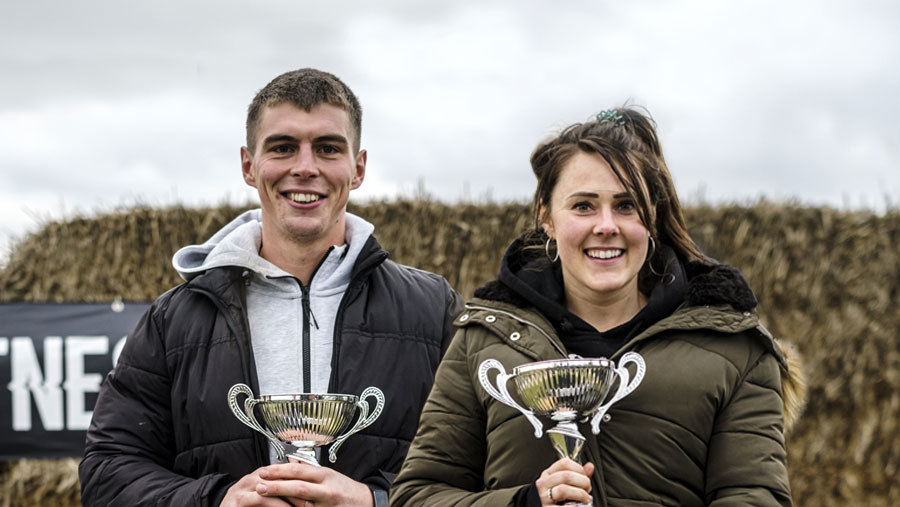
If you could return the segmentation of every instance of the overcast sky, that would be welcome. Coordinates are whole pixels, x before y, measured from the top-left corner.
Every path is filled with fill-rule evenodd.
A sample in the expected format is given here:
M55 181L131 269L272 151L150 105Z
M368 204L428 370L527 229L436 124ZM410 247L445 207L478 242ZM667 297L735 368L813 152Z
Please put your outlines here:
M350 198L414 196L420 187L437 200L529 200L535 183L527 159L536 142L559 128L626 101L647 107L658 122L663 145L680 194L688 201L746 201L761 198L877 210L900 201L900 3L895 0L812 0L446 1L339 1L269 0L165 1L77 0L5 2L0 19L0 254L16 238L50 220L113 210L120 206L244 202L255 194L240 178L239 149L243 143L246 108L256 91L281 72L310 65L337 74L357 93L364 107L362 145L369 153L366 181Z

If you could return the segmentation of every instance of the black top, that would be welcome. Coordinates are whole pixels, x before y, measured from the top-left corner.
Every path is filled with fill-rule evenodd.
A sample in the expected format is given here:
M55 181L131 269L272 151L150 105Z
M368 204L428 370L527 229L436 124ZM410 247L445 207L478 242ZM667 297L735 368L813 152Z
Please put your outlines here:
M521 249L518 241L511 245L501 264L499 281L516 294L538 309L553 325L567 350L582 357L610 357L630 339L654 323L671 314L684 300L687 287L687 281L684 269L671 248L662 245L659 257L665 267L661 277L655 275L645 267L641 274L645 295L649 292L647 305L629 321L611 329L601 332L566 308L561 266L558 262L550 264L547 258L535 258L519 269L515 269ZM519 252L512 252L515 247Z

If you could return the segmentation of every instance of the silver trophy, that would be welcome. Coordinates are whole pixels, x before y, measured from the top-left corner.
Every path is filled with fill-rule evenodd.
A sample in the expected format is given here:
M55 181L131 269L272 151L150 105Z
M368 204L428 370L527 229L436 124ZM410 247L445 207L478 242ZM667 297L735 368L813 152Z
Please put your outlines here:
M332 443L329 452L329 460L335 463L337 450L348 437L373 423L381 414L385 401L382 391L375 387L366 388L360 396L339 394L300 394L264 395L255 400L251 390L246 384L236 384L228 391L228 403L235 416L246 425L266 436L273 444L280 462L287 457L318 466L314 448ZM370 396L377 398L375 409L369 415L369 404L365 399ZM359 417L348 431L353 414L359 408ZM247 396L242 409L236 400L242 394ZM258 423L254 410L257 406L262 417L263 424ZM295 449L287 453L286 443Z
M548 417L557 424L547 431L552 444L560 457L567 457L578 462L585 438L578 429L576 421L591 419L591 429L594 434L599 434L601 421L609 420L607 413L611 406L632 392L642 381L646 368L643 358L633 351L622 355L617 368L614 362L606 358L564 359L548 360L524 364L514 368L512 374L507 374L499 360L489 359L481 363L478 372L480 383L490 396L507 405L520 411L535 428L535 437L540 438L544 427L537 416ZM514 380L515 392L527 409L523 407L510 395L507 384L510 379ZM498 370L495 387L488 378L488 372L494 369ZM613 395L605 402L617 378L618 386ZM634 377L626 366L632 362L636 367Z

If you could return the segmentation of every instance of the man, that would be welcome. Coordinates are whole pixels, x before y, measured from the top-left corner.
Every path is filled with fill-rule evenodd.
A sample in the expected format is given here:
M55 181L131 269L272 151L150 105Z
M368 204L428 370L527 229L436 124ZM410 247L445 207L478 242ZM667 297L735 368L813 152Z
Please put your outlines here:
M462 306L458 295L437 275L392 263L374 238L372 224L345 211L349 192L360 186L365 175L367 154L360 147L361 107L351 90L333 74L304 68L277 77L257 94L247 113L247 146L240 149L244 181L258 190L262 208L242 214L202 245L181 248L172 261L186 282L161 296L139 322L99 394L79 471L84 505L386 505L388 488L407 451L439 361L452 336L452 321ZM301 463L277 463L275 451L262 435L243 425L228 409L227 391L237 383L247 384L258 395L300 392L359 394L368 386L380 387L386 398L384 412L373 424L345 441L334 465L322 458L322 467Z

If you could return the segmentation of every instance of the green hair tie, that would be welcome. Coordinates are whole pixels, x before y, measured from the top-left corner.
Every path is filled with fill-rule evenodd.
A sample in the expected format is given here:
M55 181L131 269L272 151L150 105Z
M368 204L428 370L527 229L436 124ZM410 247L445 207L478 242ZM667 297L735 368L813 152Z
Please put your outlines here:
M602 111L596 115L596 118L600 124L610 122L616 125L625 125L625 120L623 116L614 110L607 110Z

